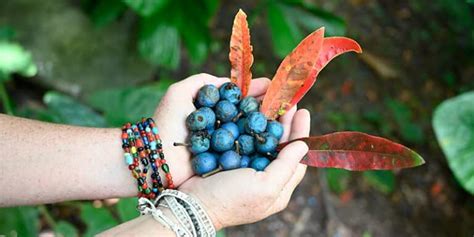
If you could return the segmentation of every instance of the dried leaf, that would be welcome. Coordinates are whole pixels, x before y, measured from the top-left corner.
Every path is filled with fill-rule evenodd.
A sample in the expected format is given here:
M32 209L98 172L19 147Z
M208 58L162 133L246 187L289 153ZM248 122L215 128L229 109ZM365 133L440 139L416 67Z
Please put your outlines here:
M360 46L356 41L345 37L327 37L329 38L324 38L322 48L319 54L318 59L316 63L316 74L314 78L309 78L305 81L303 85L295 94L290 103L291 106L296 105L311 88L314 84L320 71L333 59L338 56L344 53L352 51L359 53L363 52Z
M371 170L386 170L402 168L407 168L421 165L425 163L422 157L412 150L402 145L383 138L370 135L358 132L337 132L321 136L309 137L298 139L305 142L310 149L306 157L300 162L310 166L322 168L339 168L356 171ZM292 141L278 145L280 150Z
M231 64L231 81L239 86L242 92L243 97L247 95L250 85L252 77L252 74L250 69L253 63L252 47L250 43L250 34L246 18L247 18L246 14L241 10L235 16L234 22L230 44L230 50L229 57Z
M261 112L265 114L267 118L274 119L283 114L294 105L289 103L295 95L308 79L315 78L317 73L316 66L317 59L323 44L324 27L312 33L303 40L281 63L271 83L263 100L261 108Z

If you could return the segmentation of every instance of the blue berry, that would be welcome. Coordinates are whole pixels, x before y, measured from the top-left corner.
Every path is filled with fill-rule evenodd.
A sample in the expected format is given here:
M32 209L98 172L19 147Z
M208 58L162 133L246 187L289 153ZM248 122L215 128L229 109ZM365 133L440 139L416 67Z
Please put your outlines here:
M240 136L239 135L238 140L240 154L247 155L249 155L255 152L255 138L249 135L244 134Z
M235 140L236 139L238 138L240 133L239 134L239 129L237 125L236 124L232 122L229 122L224 124L220 127L227 130L232 133L232 134Z
M248 168L250 164L251 160L249 156L243 155L241 157L240 168Z
M255 145L257 152L264 153L272 152L275 151L278 144L278 140L274 137L271 135L267 133L262 133L258 135L260 136L262 140L256 139L255 141Z
M204 152L209 150L210 144L210 139L204 134L200 132L193 134L190 139L190 143L191 145L190 149L192 153L197 154Z
M264 157L257 157L251 161L250 167L258 171L262 171L269 165L270 161L270 160Z
M207 125L206 123L206 127L207 129L214 128L214 127L216 120L216 116L213 110L207 107L203 107L197 110L203 113L206 119Z
M240 111L241 110L244 115L246 115L252 112L257 112L259 108L259 102L253 97L246 97L240 102L239 107Z
M217 87L213 85L206 85L202 87L201 87L198 93L197 97L197 101L199 106L208 107L214 107L215 105L220 99L219 91Z
M209 137L212 136L213 132L214 134L215 129L213 126L212 128L208 128L206 131Z
M241 134L245 133L245 128L247 121L247 119L245 118L240 118L237 122L238 130L239 128L239 133Z
M238 113L238 111L235 105L229 101L227 100L223 100L218 102L215 108L216 117L222 122L230 122Z
M224 152L220 157L218 161L221 167L225 170L229 170L239 168L241 163L241 158L239 154L232 150L231 150Z
M252 112L248 115L247 119L248 121L246 125L246 131L251 134L254 133L261 133L265 131L266 130L267 122L266 118L265 117L262 113L258 112Z
M211 153L207 152L206 152L196 155L192 160L192 167L194 171L197 175L201 175L209 172L217 168L217 159L215 155Z
M219 89L220 99L223 100L227 100L234 104L238 104L241 98L242 93L241 92L240 88L235 84L230 82L225 82Z
M284 131L283 129L283 126L277 121L271 121L267 123L267 126L266 131L271 135L278 139L279 141L282 136Z
M186 122L187 127L192 131L196 131L204 129L206 127L207 123L206 117L204 113L200 111L194 111L187 117Z
M225 129L221 128L220 128L216 130L215 130L211 138L211 147L214 151L221 152L227 151L232 149L235 141L233 137L232 133Z

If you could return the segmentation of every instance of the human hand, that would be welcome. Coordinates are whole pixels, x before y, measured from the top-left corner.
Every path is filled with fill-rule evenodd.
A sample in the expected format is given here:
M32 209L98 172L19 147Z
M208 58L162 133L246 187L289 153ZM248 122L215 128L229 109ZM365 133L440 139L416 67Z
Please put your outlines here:
M229 80L228 78L220 78L207 74L198 74L189 77L186 79L171 85L162 99L154 115L155 120L159 129L163 144L163 150L164 154L173 176L174 185L177 187L186 180L194 175L191 165L191 154L187 148L182 146L173 146L173 142L185 142L189 133L188 129L186 128L185 121L188 115L197 109L193 103L199 89L206 84L213 84L218 87ZM248 96L260 97L264 95L271 81L266 78L253 79Z
M284 209L287 205L294 190L304 176L307 166L299 163L308 150L307 145L301 141L297 141L287 145L262 173L249 168L245 168L221 172L206 178L196 176L183 183L179 189L199 199L215 225L216 229L237 225L256 222ZM310 125L310 116L308 111L304 109L298 111L294 108L280 118L284 128L284 134L282 138L283 142L289 139L295 139L309 135Z

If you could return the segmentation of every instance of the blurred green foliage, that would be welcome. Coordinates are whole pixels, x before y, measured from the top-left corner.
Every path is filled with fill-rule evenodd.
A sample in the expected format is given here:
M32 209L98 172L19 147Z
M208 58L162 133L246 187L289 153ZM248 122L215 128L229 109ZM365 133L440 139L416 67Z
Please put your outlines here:
M437 139L448 161L449 166L453 172L456 178L463 188L474 195L474 162L472 162L474 157L474 92L469 92L445 101L439 105L435 111L433 118L433 125Z
M99 27L106 26L125 14L128 8L139 17L139 26L137 44L137 48L141 56L151 64L169 69L177 69L180 63L182 54L181 45L185 46L189 60L196 65L200 65L207 59L213 40L209 29L221 3L219 0L181 0L177 1L165 0L125 0L121 1L105 0L82 0L83 7L90 16L91 20ZM344 20L330 13L303 1L275 0L273 1L262 1L250 18L254 18L265 10L271 35L274 53L281 59L287 54L309 33L322 26L326 26L326 35L343 35L345 31L345 24Z

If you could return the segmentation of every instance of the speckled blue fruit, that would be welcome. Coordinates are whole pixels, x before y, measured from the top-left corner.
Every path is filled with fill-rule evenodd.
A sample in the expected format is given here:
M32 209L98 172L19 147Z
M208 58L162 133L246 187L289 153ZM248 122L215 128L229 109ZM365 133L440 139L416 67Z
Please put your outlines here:
M206 85L202 87L201 87L199 91L198 90L197 101L198 105L202 107L214 107L219 100L220 100L220 96L219 91L217 87L213 85Z
M226 123L222 125L221 124L221 128L225 129L232 133L232 134L235 140L236 139L238 138L240 134L238 126L235 123L231 122L227 122L229 123Z
M194 111L188 116L186 120L186 124L189 130L194 131L196 131L201 130L205 128L207 124L207 120L205 115L203 112L199 111Z
M267 127L266 129L267 133L268 133L273 136L278 139L279 141L282 136L284 131L283 128L283 126L277 121L270 121L267 123Z
M238 113L238 111L235 105L229 101L227 100L222 100L218 102L215 108L215 112L217 119L218 119L222 122L227 123L225 122L230 122Z
M213 132L214 134L215 128L214 127L206 129L206 131L209 137L212 136Z
M270 161L270 160L264 157L257 157L251 161L250 167L258 171L262 171L269 165Z
M202 112L205 116L207 122L206 127L207 129L214 128L214 127L216 120L216 116L214 112L211 108L205 107L203 107L197 110L198 111Z
M238 104L241 99L242 94L240 89L236 84L229 82L225 83L219 88L220 99L223 100L227 100L234 104Z
M272 152L275 151L278 144L278 139L267 133L263 133L259 134L263 139L263 141L259 141L258 139L255 139L255 147L257 151L257 152L262 153Z
M241 160L241 156L236 152L232 150L230 150L225 152L220 156L220 157L218 161L220 165L224 170L228 170L235 169L240 167Z
M238 137L239 148L240 154L247 155L249 155L255 152L255 138L249 135L244 134Z
M245 128L247 133L261 133L265 131L266 130L267 122L267 121L265 117L262 113L258 112L250 112L247 118L248 121Z
M249 156L243 155L242 154L240 164L240 168L248 168L250 165L251 160Z
M218 164L216 156L213 154L208 152L204 152L197 155L192 159L192 167L195 173L199 175L201 175L209 172L217 168Z
M210 139L208 138L207 137L205 133L196 133L192 135L190 139L190 145L191 145L190 149L193 154L197 154L208 151L210 147Z
M220 128L216 130L215 130L211 138L211 147L214 151L221 152L227 151L232 149L235 141L233 137L232 133L225 129L221 128Z
M243 98L239 105L239 109L241 110L244 115L246 115L252 112L257 112L259 108L259 102L253 97L249 97L251 96Z
M237 124L239 131L240 135L241 134L245 133L245 128L247 121L247 119L245 118L241 118L237 121L236 125Z

